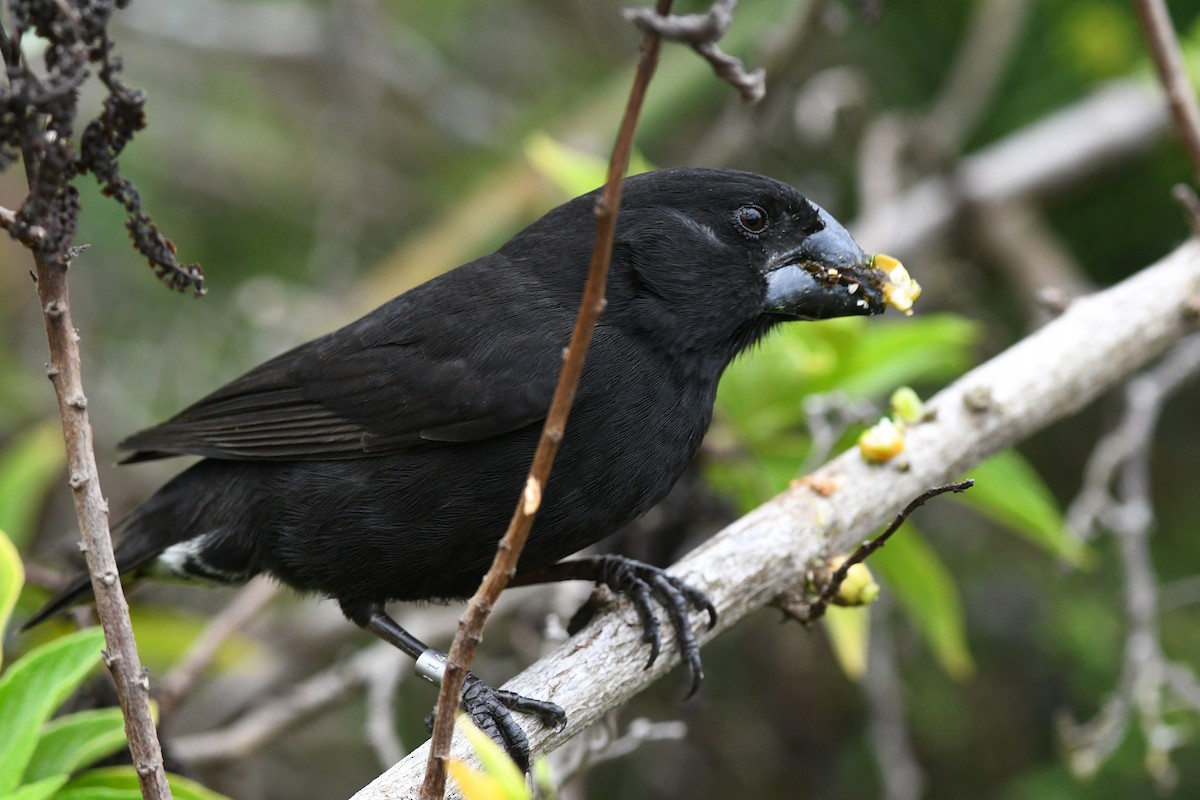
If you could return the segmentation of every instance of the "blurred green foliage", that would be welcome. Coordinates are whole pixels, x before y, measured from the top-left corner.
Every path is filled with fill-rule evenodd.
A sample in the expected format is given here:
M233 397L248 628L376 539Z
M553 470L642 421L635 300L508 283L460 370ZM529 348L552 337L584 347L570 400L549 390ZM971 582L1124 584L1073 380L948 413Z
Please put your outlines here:
M997 454L969 471L976 482L968 500L973 507L1074 567L1085 567L1091 560L1091 551L1067 527L1057 503L1032 466L1014 450Z
M0 455L0 530L8 532L10 538L18 548L24 547L32 536L37 515L54 481L60 478L65 467L66 456L62 444L60 427L58 420L46 420L20 433Z
M71 633L32 649L0 673L0 770L0 796L9 800L94 800L101 798L138 800L141 796L136 769L132 766L88 770L91 765L124 751L126 743L123 718L118 708L77 711L51 718L52 714L100 663L104 636L99 627L93 627ZM10 539L0 530L0 629L6 632L13 602L24 581L20 557ZM222 796L174 774L169 779L174 796L184 800L223 800Z
M943 314L884 322L854 318L781 328L749 357L742 358L729 369L720 387L718 404L721 414L711 437L732 450L731 456L708 460L708 473L714 487L731 495L743 511L749 511L800 478L812 444L805 422L804 400L816 394L877 398L902 384L938 385L962 373L973 361L972 350L979 337L977 325L956 315ZM915 529L908 527L871 560L944 669L955 678L965 678L972 670L961 601L951 572ZM1067 529L1057 505L1035 470L1014 451L999 454L969 471L977 486L961 496L962 501L1054 555L1079 567L1086 550ZM840 653L851 653L850 638L866 635L855 622L857 633L841 633ZM843 447L855 439L863 425L848 425L839 439Z
M799 478L808 453L809 435L804 426L804 399L813 395L839 393L847 397L880 398L902 384L938 385L956 377L975 361L972 351L980 336L976 324L959 316L945 313L882 321L852 318L780 327L752 352L738 359L727 371L718 392L718 415L709 436L721 446L734 450L736 456L708 463L708 473L715 486L735 498L742 511L748 511ZM848 429L839 442L844 447L852 441L860 428Z

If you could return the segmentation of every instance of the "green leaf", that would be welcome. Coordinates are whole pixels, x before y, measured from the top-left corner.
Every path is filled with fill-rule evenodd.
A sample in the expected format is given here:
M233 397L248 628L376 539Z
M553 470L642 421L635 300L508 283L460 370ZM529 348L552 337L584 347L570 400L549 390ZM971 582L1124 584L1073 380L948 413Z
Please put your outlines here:
M14 792L5 796L2 800L44 800L51 797L66 783L69 778L68 774L62 774L48 777L33 783L26 783Z
M126 743L123 717L119 708L103 708L75 713L49 721L43 728L35 750L25 771L23 780L27 782L58 774L70 774L122 750Z
M69 783L59 789L59 793L54 795L54 800L142 800L142 789L137 787L131 788L116 788L104 786L89 786L76 788L73 783Z
M18 551L1 527L0 529L0 636L6 630L10 616L24 582L23 566ZM0 665L4 662L0 648Z
M42 499L63 470L65 463L65 454L58 421L52 419L43 422L25 431L13 441L0 457L0 529L5 530L19 549L26 544L33 530L36 516L39 512Z
M534 796L542 800L555 800L558 794L556 781L548 760L545 756L539 755L533 759L531 766L531 776L534 787Z
M852 396L885 397L902 384L943 380L958 374L974 361L971 350L979 329L975 323L952 314L934 314L887 323L869 323L860 317L800 325L783 326L746 357L738 359L727 370L718 390L717 411L709 441L720 451L736 454L726 459L706 459L706 473L718 492L734 497L743 509L755 507L797 478L811 447L803 409L807 395L840 391Z
M969 471L976 484L971 491L956 496L957 500L965 503L1046 551L1078 568L1086 567L1092 562L1093 552L1070 532L1051 493L1033 467L1016 450L1007 450L996 455Z
M103 643L103 632L98 628L90 628L61 638L36 648L14 663L0 679L0 766L0 796L9 793L17 787L36 746L39 733L43 724L63 701L81 682L98 661Z
M854 319L859 323L859 335L841 347L838 369L830 375L832 386L852 396L878 397L887 394L900 385L948 378L963 373L975 360L971 349L981 336L979 324L955 314L941 313L882 323L870 324L863 318Z
M821 619L835 657L845 674L853 680L860 680L866 672L869 637L869 609L865 607L843 607L830 605Z
M465 714L459 713L456 719L457 726L471 745L494 789L493 793L506 800L524 800L529 797L523 773L503 749L486 734L474 725Z
M967 644L963 612L958 591L951 574L934 551L909 522L889 540L886 546L869 559L870 566L889 586L900 605L922 636L945 671L958 680L969 676L975 668Z
M76 789L69 784L53 796L53 800L142 800L142 795L139 788L113 788L101 786L89 786Z
M137 774L133 766L123 766L88 771L70 782L55 796L53 800L104 800L108 798L115 800L141 800ZM211 790L195 781L173 774L168 774L168 780L175 800L229 800L225 796Z
M972 363L971 345L978 337L978 325L952 314L936 314L910 320L869 324L861 317L781 327L752 352L730 365L719 387L718 406L733 420L739 435L754 443L771 444L781 432L802 430L804 395L839 390L853 396L884 397L900 385L955 377Z
M807 443L796 444L796 453L792 455L761 454L751 459L745 457L721 462L715 461L706 464L706 476L715 490L736 501L743 513L747 513L763 503L767 499L786 489L799 475L802 462L802 455L807 449Z
M1063 48L1073 67L1093 80L1106 79L1125 74L1134 63L1140 49L1135 30L1128 24L1127 10L1112 5L1083 3L1072 14L1072 24L1063 28L1063 35L1059 46Z
M488 775L473 768L465 761L451 757L447 763L447 771L450 778L465 800L510 800L507 796L497 780Z

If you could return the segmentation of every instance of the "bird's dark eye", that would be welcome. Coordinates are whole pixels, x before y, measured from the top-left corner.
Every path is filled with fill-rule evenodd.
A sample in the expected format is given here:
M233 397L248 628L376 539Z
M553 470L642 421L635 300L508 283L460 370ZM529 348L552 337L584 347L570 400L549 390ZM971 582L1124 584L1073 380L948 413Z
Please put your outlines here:
M750 205L739 208L735 215L736 222L745 231L752 234L758 234L763 232L767 228L768 219L765 211L761 207Z

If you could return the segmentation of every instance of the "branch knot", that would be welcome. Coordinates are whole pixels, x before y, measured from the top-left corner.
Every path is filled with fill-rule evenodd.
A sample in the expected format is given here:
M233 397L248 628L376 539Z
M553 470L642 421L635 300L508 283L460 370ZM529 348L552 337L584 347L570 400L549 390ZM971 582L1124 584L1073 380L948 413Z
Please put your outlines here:
M738 0L716 0L710 10L705 14L661 15L651 8L630 8L623 11L625 18L643 31L656 34L665 39L689 45L711 65L718 76L738 90L744 102L757 103L765 94L765 70L761 68L747 73L741 60L725 53L717 47L717 42L724 36L731 24Z

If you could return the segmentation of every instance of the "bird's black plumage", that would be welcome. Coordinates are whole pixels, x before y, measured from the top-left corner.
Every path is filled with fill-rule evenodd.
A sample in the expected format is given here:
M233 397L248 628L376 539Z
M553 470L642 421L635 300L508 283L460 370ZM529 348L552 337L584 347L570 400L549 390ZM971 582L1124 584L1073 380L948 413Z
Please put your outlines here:
M122 572L161 570L230 583L264 572L300 590L331 596L361 626L387 601L464 597L472 592L490 562L523 484L579 305L595 231L594 192L549 212L496 251L397 297L355 322L270 360L171 418L122 442L134 461L184 454L204 457L126 517L117 556ZM518 571L547 566L617 530L661 500L695 452L709 424L718 381L727 363L781 320L882 312L879 283L861 250L831 217L784 183L745 172L676 168L626 180L610 273L607 309L600 319L559 454ZM86 594L84 580L51 601L32 623Z

